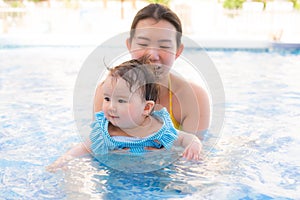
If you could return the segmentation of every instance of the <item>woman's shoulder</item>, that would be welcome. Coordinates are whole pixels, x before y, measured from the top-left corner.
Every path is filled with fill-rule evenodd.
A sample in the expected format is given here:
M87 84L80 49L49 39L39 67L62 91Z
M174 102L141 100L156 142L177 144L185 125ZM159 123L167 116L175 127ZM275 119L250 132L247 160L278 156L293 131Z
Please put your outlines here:
M179 96L186 97L188 97L195 94L198 96L200 95L200 98L203 94L204 95L206 96L207 94L204 88L200 86L201 85L195 83L180 76L173 74L170 75L171 81L172 92ZM194 92L191 92L192 91Z

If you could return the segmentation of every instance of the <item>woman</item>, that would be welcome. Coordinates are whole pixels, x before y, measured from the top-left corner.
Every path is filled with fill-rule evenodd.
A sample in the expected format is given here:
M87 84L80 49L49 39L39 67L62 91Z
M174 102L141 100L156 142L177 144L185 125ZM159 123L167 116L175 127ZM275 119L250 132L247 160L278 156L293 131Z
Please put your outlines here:
M147 54L150 56L150 61L157 65L156 72L159 77L160 92L156 108L156 110L166 107L171 116L174 126L178 129L195 134L201 138L202 133L208 129L210 117L210 109L208 96L205 90L199 86L186 80L182 77L178 76L171 72L174 61L180 56L184 48L181 42L182 28L180 20L176 14L167 7L159 4L149 4L137 13L132 23L130 35L126 42L127 47L133 59L136 59ZM94 112L98 112L102 110L103 102L103 89L100 84L96 90L94 102Z

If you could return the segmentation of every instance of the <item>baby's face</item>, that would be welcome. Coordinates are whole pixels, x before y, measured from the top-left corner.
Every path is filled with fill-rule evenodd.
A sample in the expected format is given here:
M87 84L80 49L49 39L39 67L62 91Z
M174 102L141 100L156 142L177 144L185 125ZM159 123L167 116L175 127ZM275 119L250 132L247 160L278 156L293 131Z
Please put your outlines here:
M122 129L127 129L134 128L141 125L144 119L144 109L146 105L146 101L141 99L141 95L139 89L133 89L136 87L132 87L132 91L131 92L125 80L120 77L116 78L116 79L110 76L108 76L103 84L103 95L104 99L103 104L103 111L105 116L114 126L118 126Z

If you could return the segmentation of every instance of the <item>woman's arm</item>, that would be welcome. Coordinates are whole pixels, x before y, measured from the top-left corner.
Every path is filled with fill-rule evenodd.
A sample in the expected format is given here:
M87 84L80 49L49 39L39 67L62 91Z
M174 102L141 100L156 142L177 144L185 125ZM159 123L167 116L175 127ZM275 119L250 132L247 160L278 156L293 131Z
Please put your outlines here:
M182 156L187 159L190 160L198 160L200 159L200 155L202 148L202 144L201 142L195 135L187 133L182 131L178 131L178 138L176 142L175 141L175 145L179 145L183 147L185 147L185 149Z
M181 105L184 106L183 111L183 120L181 125L183 131L197 135L201 140L202 133L203 133L208 129L210 122L210 105L208 95L206 91L202 88L196 84L190 83L190 87L192 90L192 92L187 93L188 91L187 90L183 92L180 96L184 98L181 98Z
M65 169L68 162L75 158L83 156L88 154L91 153L91 148L90 150L91 142L88 138L85 142L80 143L76 145L65 153L65 154L60 157L54 162L48 166L46 168L47 171L51 172L55 172L59 169Z

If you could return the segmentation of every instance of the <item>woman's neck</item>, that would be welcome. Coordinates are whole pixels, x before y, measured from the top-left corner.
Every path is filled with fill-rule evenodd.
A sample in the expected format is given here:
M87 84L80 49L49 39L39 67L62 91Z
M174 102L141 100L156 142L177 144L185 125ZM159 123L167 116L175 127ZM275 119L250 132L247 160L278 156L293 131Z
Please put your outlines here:
M169 99L169 79L170 75L166 76L166 78L159 80L159 97L156 103L155 109L158 110L159 110L164 107L168 107Z
M169 74L158 80L159 85L165 87L163 88L168 88L170 76L171 76L170 73Z

